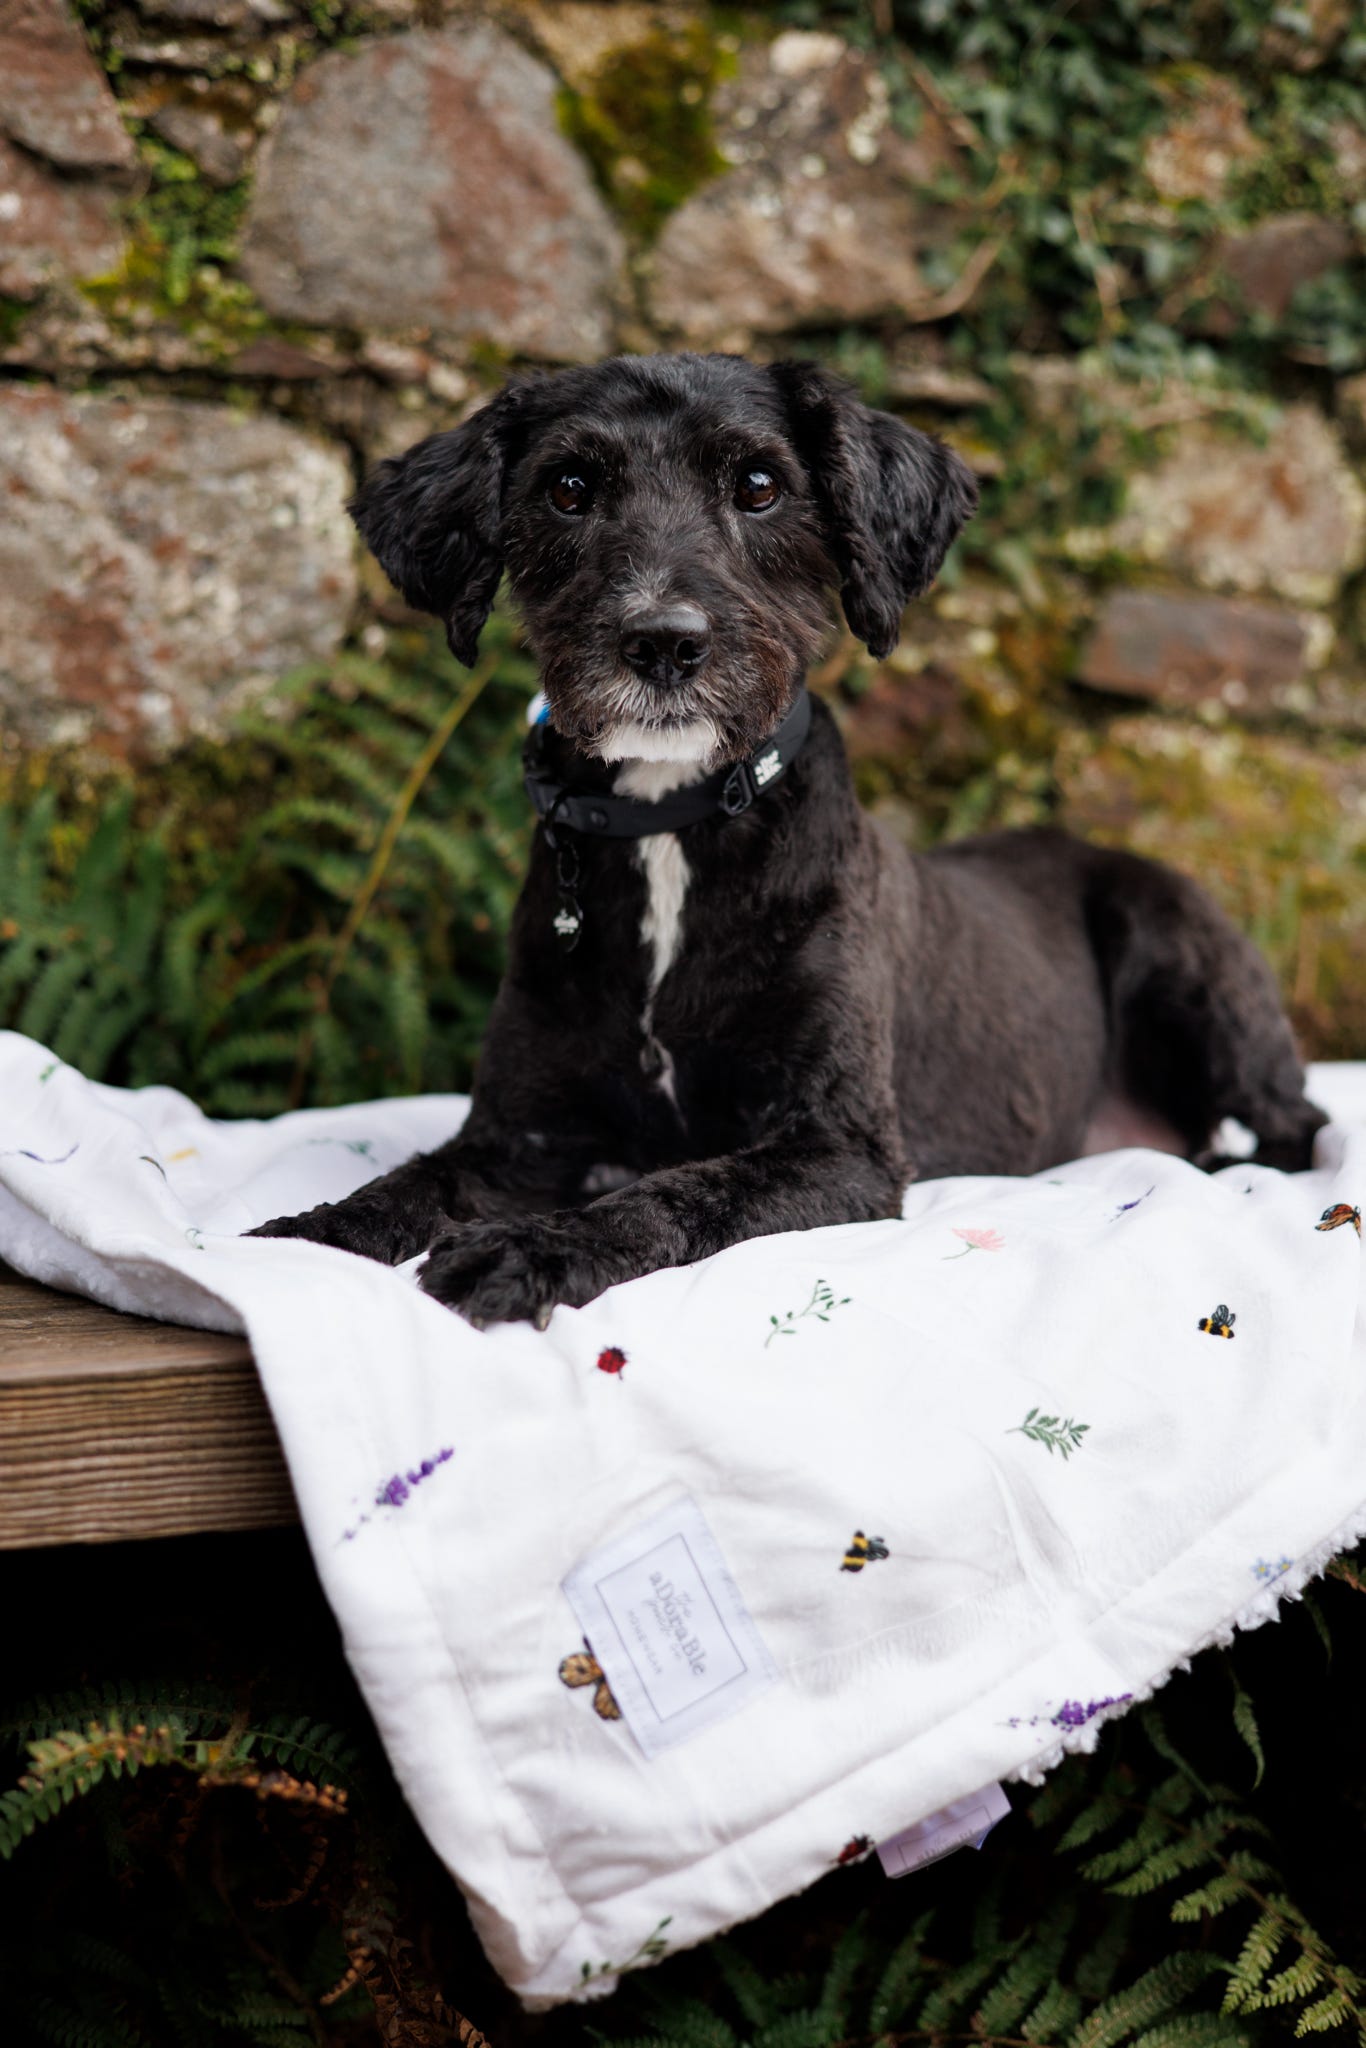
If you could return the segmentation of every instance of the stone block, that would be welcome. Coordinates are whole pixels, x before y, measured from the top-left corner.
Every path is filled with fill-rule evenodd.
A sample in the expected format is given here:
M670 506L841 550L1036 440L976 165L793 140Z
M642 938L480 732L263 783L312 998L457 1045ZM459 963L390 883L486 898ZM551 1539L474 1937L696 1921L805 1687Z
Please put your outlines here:
M220 730L234 704L302 662L331 654L345 632L357 588L353 540L344 507L351 479L341 455L277 420L242 416L225 407L168 400L128 402L13 385L0 391L0 487L7 513L0 531L0 718L28 744L81 742L124 756L158 751L189 732Z
M66 170L131 169L135 159L131 138L124 129L108 81L90 53L81 30L63 0L0 0L0 130L27 150Z
M325 56L301 75L263 146L243 242L242 269L266 306L282 318L313 324L389 330L423 328L438 334L482 339L510 352L559 360L586 360L606 350L623 243L580 158L556 127L553 74L494 26L474 24L413 33Z
M1245 231L1220 236L1213 251L1213 261L1227 294L1206 305L1199 319L1204 330L1221 336L1233 335L1245 323L1249 313L1277 322L1284 318L1298 289L1350 257L1356 242L1346 223L1302 211L1267 217Z
M1151 468L1131 477L1125 510L1111 528L1069 537L1074 554L1119 551L1213 589L1274 594L1300 605L1328 605L1366 557L1366 498L1333 428L1312 405L1294 403L1271 421L1264 443L1198 420L1183 428L1170 451Z
M889 90L876 64L831 33L787 29L768 44L749 44L741 54L736 77L719 84L714 99L718 148L733 168L706 184L668 219L655 249L650 297L655 320L690 343L873 319L922 309L935 298L922 269L925 254L942 249L955 231L955 212L931 194L936 180L954 160L955 146L941 119L927 106L918 135L908 139L893 126Z
M1242 716L1276 714L1304 703L1304 682L1323 620L1261 602L1145 589L1118 589L1109 595L1079 660L1079 677L1095 687L1142 698L1175 710L1222 708Z
M0 0L0 294L22 299L32 298L51 277L98 275L118 263L126 243L119 217L119 192L132 181L137 158L105 76L92 57L75 18L61 0Z
M19 299L33 298L51 277L90 277L114 269L123 254L125 239L119 212L119 194L101 182L62 176L0 134L0 294Z

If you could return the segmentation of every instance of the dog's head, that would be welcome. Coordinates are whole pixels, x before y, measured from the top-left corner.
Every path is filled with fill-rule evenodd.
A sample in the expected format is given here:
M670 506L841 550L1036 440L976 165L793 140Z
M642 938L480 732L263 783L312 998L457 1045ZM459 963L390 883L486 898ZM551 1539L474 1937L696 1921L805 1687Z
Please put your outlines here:
M888 414L869 409L837 381L806 362L756 366L732 355L621 358L511 385L464 424L378 466L351 507L363 536L410 604L443 618L455 657L470 665L504 567L539 659L554 727L598 755L727 763L753 750L782 716L825 634L831 589L838 588L849 625L877 657L892 651L906 601L926 589L977 500L973 477L956 454Z

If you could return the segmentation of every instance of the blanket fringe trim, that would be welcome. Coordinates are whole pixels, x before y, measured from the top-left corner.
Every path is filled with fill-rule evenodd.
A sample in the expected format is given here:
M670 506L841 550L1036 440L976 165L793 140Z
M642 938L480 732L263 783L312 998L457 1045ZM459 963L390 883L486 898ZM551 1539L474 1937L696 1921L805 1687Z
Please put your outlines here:
M1328 1536L1276 1578L1258 1590L1240 1609L1201 1636L1186 1654L1174 1660L1144 1685L1132 1685L1125 1703L1095 1716L1084 1725L1064 1731L1059 1739L1008 1776L1006 1781L1037 1785L1071 1753L1086 1753L1095 1750L1104 1724L1152 1698L1178 1672L1189 1670L1192 1659L1211 1647L1227 1647L1239 1630L1249 1630L1280 1619L1284 1603L1300 1599L1309 1582L1322 1576L1334 1558L1366 1538L1366 1501Z

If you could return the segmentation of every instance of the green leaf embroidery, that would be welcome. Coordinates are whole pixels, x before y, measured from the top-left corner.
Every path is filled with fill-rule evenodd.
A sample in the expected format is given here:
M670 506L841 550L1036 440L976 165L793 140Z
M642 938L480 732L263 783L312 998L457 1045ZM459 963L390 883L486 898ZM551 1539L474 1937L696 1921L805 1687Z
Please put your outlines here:
M1005 1433L1021 1433L1044 1446L1051 1453L1057 1449L1065 1462L1075 1450L1081 1448L1081 1440L1090 1428L1089 1424L1041 1414L1037 1407L1029 1409L1023 1423Z
M830 1284L819 1278L807 1303L799 1312L788 1311L782 1318L770 1314L771 1328L765 1340L765 1349L778 1336L792 1336L797 1334L795 1325L808 1316L813 1316L822 1323L826 1323L835 1309L848 1304L850 1297L835 1298Z

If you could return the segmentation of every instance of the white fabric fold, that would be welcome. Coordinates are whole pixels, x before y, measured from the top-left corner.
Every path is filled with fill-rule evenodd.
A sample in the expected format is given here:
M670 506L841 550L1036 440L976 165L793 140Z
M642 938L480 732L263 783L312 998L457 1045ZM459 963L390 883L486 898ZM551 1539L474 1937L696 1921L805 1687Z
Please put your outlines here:
M123 1091L89 1082L23 1036L0 1034L0 1254L23 1273L126 1310L248 1333L285 1450L315 1559L356 1673L409 1801L462 1888L493 1963L530 2004L600 1993L622 1968L703 1939L814 1881L838 1861L996 1780L1035 1776L1208 1643L1261 1620L1366 1527L1366 1323L1358 1210L1366 1199L1366 1066L1315 1069L1310 1093L1335 1115L1305 1176L1238 1165L1213 1176L1149 1151L1111 1152L1028 1179L960 1178L911 1188L902 1220L771 1237L621 1287L549 1324L475 1330L418 1292L413 1276L306 1243L240 1237L252 1223L338 1196L456 1128L464 1101L434 1097L215 1124L170 1089ZM687 1498L695 1503L778 1676L739 1708L647 1758L626 1720L603 1719L594 1682L563 1683L560 1664L584 1646L562 1582L584 1559Z

